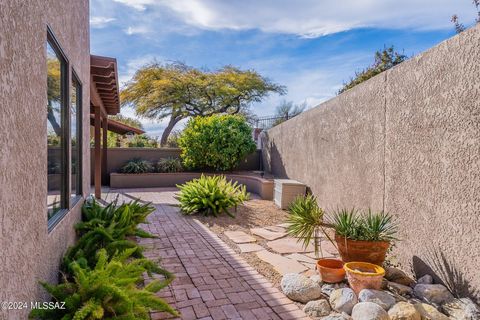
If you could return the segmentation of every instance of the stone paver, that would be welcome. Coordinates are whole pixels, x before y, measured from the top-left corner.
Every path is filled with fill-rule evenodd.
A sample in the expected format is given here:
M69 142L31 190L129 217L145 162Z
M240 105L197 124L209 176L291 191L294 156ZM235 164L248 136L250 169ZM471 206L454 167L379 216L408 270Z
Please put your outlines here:
M286 228L285 227L277 226L269 226L265 227L265 229L275 232L284 232L284 233L286 232Z
M297 238L287 237L267 242L267 244L272 250L282 254L290 253L294 253L313 252L314 248L312 244L309 244L305 250L303 247L303 243L297 241Z
M316 260L303 254L295 253L291 254L286 255L286 257L297 261L311 264L315 264L316 262Z
M296 261L265 250L263 251L256 252L256 255L262 260L272 265L274 269L282 275L289 273L300 273L307 270L308 268L302 264Z
M292 319L310 319L297 306L230 248L205 226L191 217L184 217L178 212L178 208L170 204L175 204L174 195L175 189L152 188L148 189L119 190L121 201L139 197L146 202L152 202L158 209L148 217L149 224L141 225L145 230L159 237L151 239L138 239L138 243L146 247L144 254L148 259L161 260L162 267L174 273L176 278L168 287L161 290L158 295L182 313L182 319ZM151 319L171 319L172 317L162 312L151 313ZM108 197L116 194L112 191Z
M246 243L242 244L237 244L237 245L242 253L254 252L259 251L265 250L265 248L257 244L253 243Z
M229 239L238 244L241 243L248 243L255 242L256 240L253 236L249 235L246 233L242 231L225 231L224 233Z
M286 234L284 231L279 232L277 231L272 231L265 228L251 228L250 231L253 234L268 240L275 240L283 237L287 235Z

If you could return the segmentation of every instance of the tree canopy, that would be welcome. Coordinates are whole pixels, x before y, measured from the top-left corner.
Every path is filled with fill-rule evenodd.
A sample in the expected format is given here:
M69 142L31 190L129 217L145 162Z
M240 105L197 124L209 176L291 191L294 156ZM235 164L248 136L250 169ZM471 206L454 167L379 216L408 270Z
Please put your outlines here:
M351 78L350 82L345 83L338 93L340 94L349 89L379 74L406 60L407 56L403 54L396 52L393 46L375 52L374 61L372 65L365 69L359 72L356 72L355 77Z
M298 115L304 111L305 111L306 107L307 107L306 103L299 104L295 104L291 101L287 101L283 100L280 104L276 106L275 113L275 117L277 117L278 118L273 125L277 125L285 121Z
M274 83L253 70L244 70L231 66L227 66L215 71L202 70L188 66L182 63L172 63L163 65L156 63L152 63L139 69L121 92L122 105L133 106L138 116L160 120L168 118L169 122L161 138L161 144L165 145L171 131L180 120L190 117L203 116L209 116L215 114L236 114L247 110L252 102L260 102L271 93L285 94L285 87Z

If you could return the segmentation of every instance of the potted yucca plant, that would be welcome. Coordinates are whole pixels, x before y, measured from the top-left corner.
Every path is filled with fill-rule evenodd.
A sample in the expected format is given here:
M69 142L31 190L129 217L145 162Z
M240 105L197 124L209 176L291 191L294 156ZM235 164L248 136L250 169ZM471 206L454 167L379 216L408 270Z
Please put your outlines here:
M288 209L290 214L287 221L288 225L287 232L292 236L297 237L299 241L302 241L305 248L313 241L315 252L317 259L317 269L323 281L330 283L335 283L343 281L345 277L345 272L343 268L343 263L340 259L324 258L320 240L322 233L330 242L334 243L324 226L324 210L318 206L316 198L312 194L305 197L301 196L296 198L290 205Z
M335 240L343 262L366 262L381 266L385 259L389 247L392 241L396 240L395 236L397 232L397 225L394 220L393 216L382 211L378 212L373 212L369 209L366 213L361 214L355 209L348 210L342 209L335 213L333 219L333 226L335 230Z

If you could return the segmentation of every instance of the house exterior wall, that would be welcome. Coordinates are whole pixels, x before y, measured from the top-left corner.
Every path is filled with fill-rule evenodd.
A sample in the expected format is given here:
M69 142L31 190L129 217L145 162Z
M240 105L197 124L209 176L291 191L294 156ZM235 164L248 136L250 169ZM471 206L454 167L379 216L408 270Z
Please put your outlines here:
M46 97L47 83L46 51L47 25L51 28L68 59L71 67L76 71L83 88L83 166L83 197L87 196L90 187L89 108L90 63L89 32L89 0L66 1L60 0L30 0L3 0L0 9L0 127L2 131L0 137L0 301L45 301L48 297L37 281L57 281L60 258L68 247L75 239L73 224L80 219L81 200L49 233L47 227L47 128ZM14 311L1 310L0 319L26 319L29 310Z
M480 198L480 26L476 26L334 98L268 131L263 142L264 166L276 175L298 180L308 185L318 198L320 205L329 211L342 207L383 209L397 216L400 226L399 242L393 253L405 270L421 275L428 272L463 296L480 298Z

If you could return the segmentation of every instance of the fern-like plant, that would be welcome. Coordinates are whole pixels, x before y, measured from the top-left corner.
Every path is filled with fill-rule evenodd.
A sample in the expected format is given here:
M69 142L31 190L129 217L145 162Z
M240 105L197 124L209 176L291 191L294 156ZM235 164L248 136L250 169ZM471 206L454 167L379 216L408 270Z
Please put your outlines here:
M180 208L184 214L202 213L205 215L210 215L217 216L223 212L234 218L234 215L228 210L233 207L237 208L238 205L249 199L249 195L246 191L246 187L235 182L229 181L223 176L206 176L202 175L200 178L192 180L182 185L176 185L181 190L176 198L180 203Z
M176 158L162 158L157 162L156 167L156 172L163 173L174 173L179 172L183 170L182 164L180 159Z
M30 313L30 318L51 319L72 319L76 320L89 319L150 319L149 312L154 311L168 312L174 316L179 314L163 300L154 294L166 286L174 279L172 274L158 266L152 261L145 259L132 259L133 249L128 249L110 258L105 249L100 249L97 254L97 263L93 269L85 268L77 262L72 262L73 281L69 282L66 278L63 283L56 285L42 283L42 285L52 297L55 302L65 302L65 309L35 309ZM153 280L143 288L139 285L143 282L143 276L146 272L151 278L154 272L163 276L163 280Z
M319 250L323 258L323 253L319 242L320 238L320 233L322 233L333 243L323 225L324 213L323 209L318 206L316 197L312 195L305 196L299 196L290 204L288 210L290 214L287 219L288 226L286 231L291 235L298 238L298 241L302 241L302 243L305 248L310 244L313 238L315 254L318 257Z
M130 173L134 174L145 173L149 173L154 171L153 165L148 161L137 158L129 161L124 165L121 167L120 172L123 173Z

